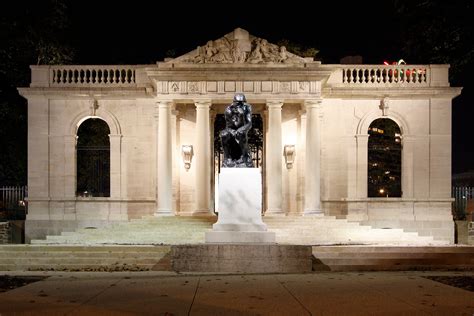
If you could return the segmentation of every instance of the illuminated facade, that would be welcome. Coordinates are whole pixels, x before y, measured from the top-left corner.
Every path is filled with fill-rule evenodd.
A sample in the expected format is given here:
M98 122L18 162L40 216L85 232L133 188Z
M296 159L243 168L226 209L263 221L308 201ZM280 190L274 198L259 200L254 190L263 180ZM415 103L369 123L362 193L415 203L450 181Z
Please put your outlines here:
M237 29L221 38L210 42L180 57L149 65L115 66L32 66L31 87L19 89L29 105L28 164L29 210L26 225L27 239L91 224L97 225L150 215L213 215L215 210L216 165L214 158L214 120L231 101L236 92L244 92L255 113L262 118L264 135L260 166L263 180L263 210L266 216L292 216L331 215L380 227L400 227L453 242L454 232L451 210L451 100L460 93L460 88L449 87L448 65L329 65L291 54L283 48L248 34L245 30ZM77 152L77 130L88 118L100 118L109 127L110 173L109 196L88 196L78 191ZM370 197L368 190L369 168L369 126L380 118L392 120L400 129L400 197L384 196Z

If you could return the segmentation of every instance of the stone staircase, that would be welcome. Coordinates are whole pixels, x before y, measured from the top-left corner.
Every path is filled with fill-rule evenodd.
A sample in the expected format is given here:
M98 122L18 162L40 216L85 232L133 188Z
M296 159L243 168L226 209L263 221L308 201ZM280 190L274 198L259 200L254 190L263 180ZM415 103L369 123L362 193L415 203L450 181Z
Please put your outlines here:
M435 240L429 236L420 236L415 232L406 232L402 229L389 229L375 228L355 222L350 222L344 219L337 219L332 216L325 216L321 217L313 216L305 217L265 217L264 220L267 225L269 230L276 232L276 237L277 243L286 244L313 245L357 244L364 244L375 245L379 244L388 245L445 245L450 242Z
M0 245L0 271L144 271L153 270L166 271L171 270L171 261L169 258L170 246L144 246L140 245L128 246L118 246L102 245L88 246L66 245Z
M251 244L246 245L224 244L195 244L191 245L156 246L146 245L92 245L88 246L68 245L0 245L0 271L153 271L249 273L306 273L312 271L397 271L420 270L474 270L474 246L468 246L346 246L310 246Z
M217 217L146 217L141 219L135 219L108 227L98 228L82 228L72 232L64 232L58 236L48 236L43 240L32 240L30 244L39 245L51 244L72 245L86 245L109 244L132 245L164 245L197 244L204 243L205 231L210 230ZM401 229L389 229L373 228L369 226L363 226L357 223L329 216L317 217L274 217L266 216L263 221L268 225L268 229L276 233L277 244L318 245L350 244L389 245L446 245L448 241L439 241L427 236L420 236L415 232L405 232Z
M379 271L438 270L474 270L474 246L442 246L430 247L424 246L418 247L414 246L404 247L370 246L314 246L312 251L313 255L313 271Z

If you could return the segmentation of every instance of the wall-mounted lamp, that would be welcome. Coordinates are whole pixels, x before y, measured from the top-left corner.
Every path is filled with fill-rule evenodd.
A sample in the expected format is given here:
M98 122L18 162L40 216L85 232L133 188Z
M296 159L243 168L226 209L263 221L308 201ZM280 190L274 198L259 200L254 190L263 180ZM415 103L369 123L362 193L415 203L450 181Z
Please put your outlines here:
M295 145L285 145L284 148L284 153L285 161L287 168L287 169L291 169L293 165L294 161L295 151Z
M190 168L193 155L193 146L191 145L182 145L182 156L184 164L184 166L187 172Z

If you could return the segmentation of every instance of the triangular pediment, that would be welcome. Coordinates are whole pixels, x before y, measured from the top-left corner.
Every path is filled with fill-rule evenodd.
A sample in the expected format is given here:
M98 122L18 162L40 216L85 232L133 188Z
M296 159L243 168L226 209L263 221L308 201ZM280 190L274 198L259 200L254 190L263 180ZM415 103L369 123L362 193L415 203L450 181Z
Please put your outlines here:
M312 62L313 58L304 58L287 51L285 46L279 46L268 42L267 40L250 35L246 30L237 27L233 32L229 33L218 39L209 41L202 46L199 46L194 50L179 57L165 61L169 63L215 64L231 64L235 63L258 64L296 64Z

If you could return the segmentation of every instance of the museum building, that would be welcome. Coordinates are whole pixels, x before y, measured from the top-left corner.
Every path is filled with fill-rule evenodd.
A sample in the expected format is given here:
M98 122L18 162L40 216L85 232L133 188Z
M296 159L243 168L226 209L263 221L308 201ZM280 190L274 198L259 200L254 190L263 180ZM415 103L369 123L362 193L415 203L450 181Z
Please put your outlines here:
M252 108L253 124L248 136L254 167L259 168L262 180L262 213L265 218L279 217L281 221L302 217L319 218L330 217L380 228L402 229L448 243L454 243L454 224L451 212L451 100L461 93L461 88L451 87L448 78L449 65L374 65L324 64L311 58L297 56L278 46L238 28L218 39L211 40L187 54L148 65L75 65L31 66L31 86L18 90L28 101L28 212L26 220L26 239L30 240L86 227L99 227L146 217L214 216L219 212L218 179L222 161L222 149L218 137L225 109L236 93L243 93Z

